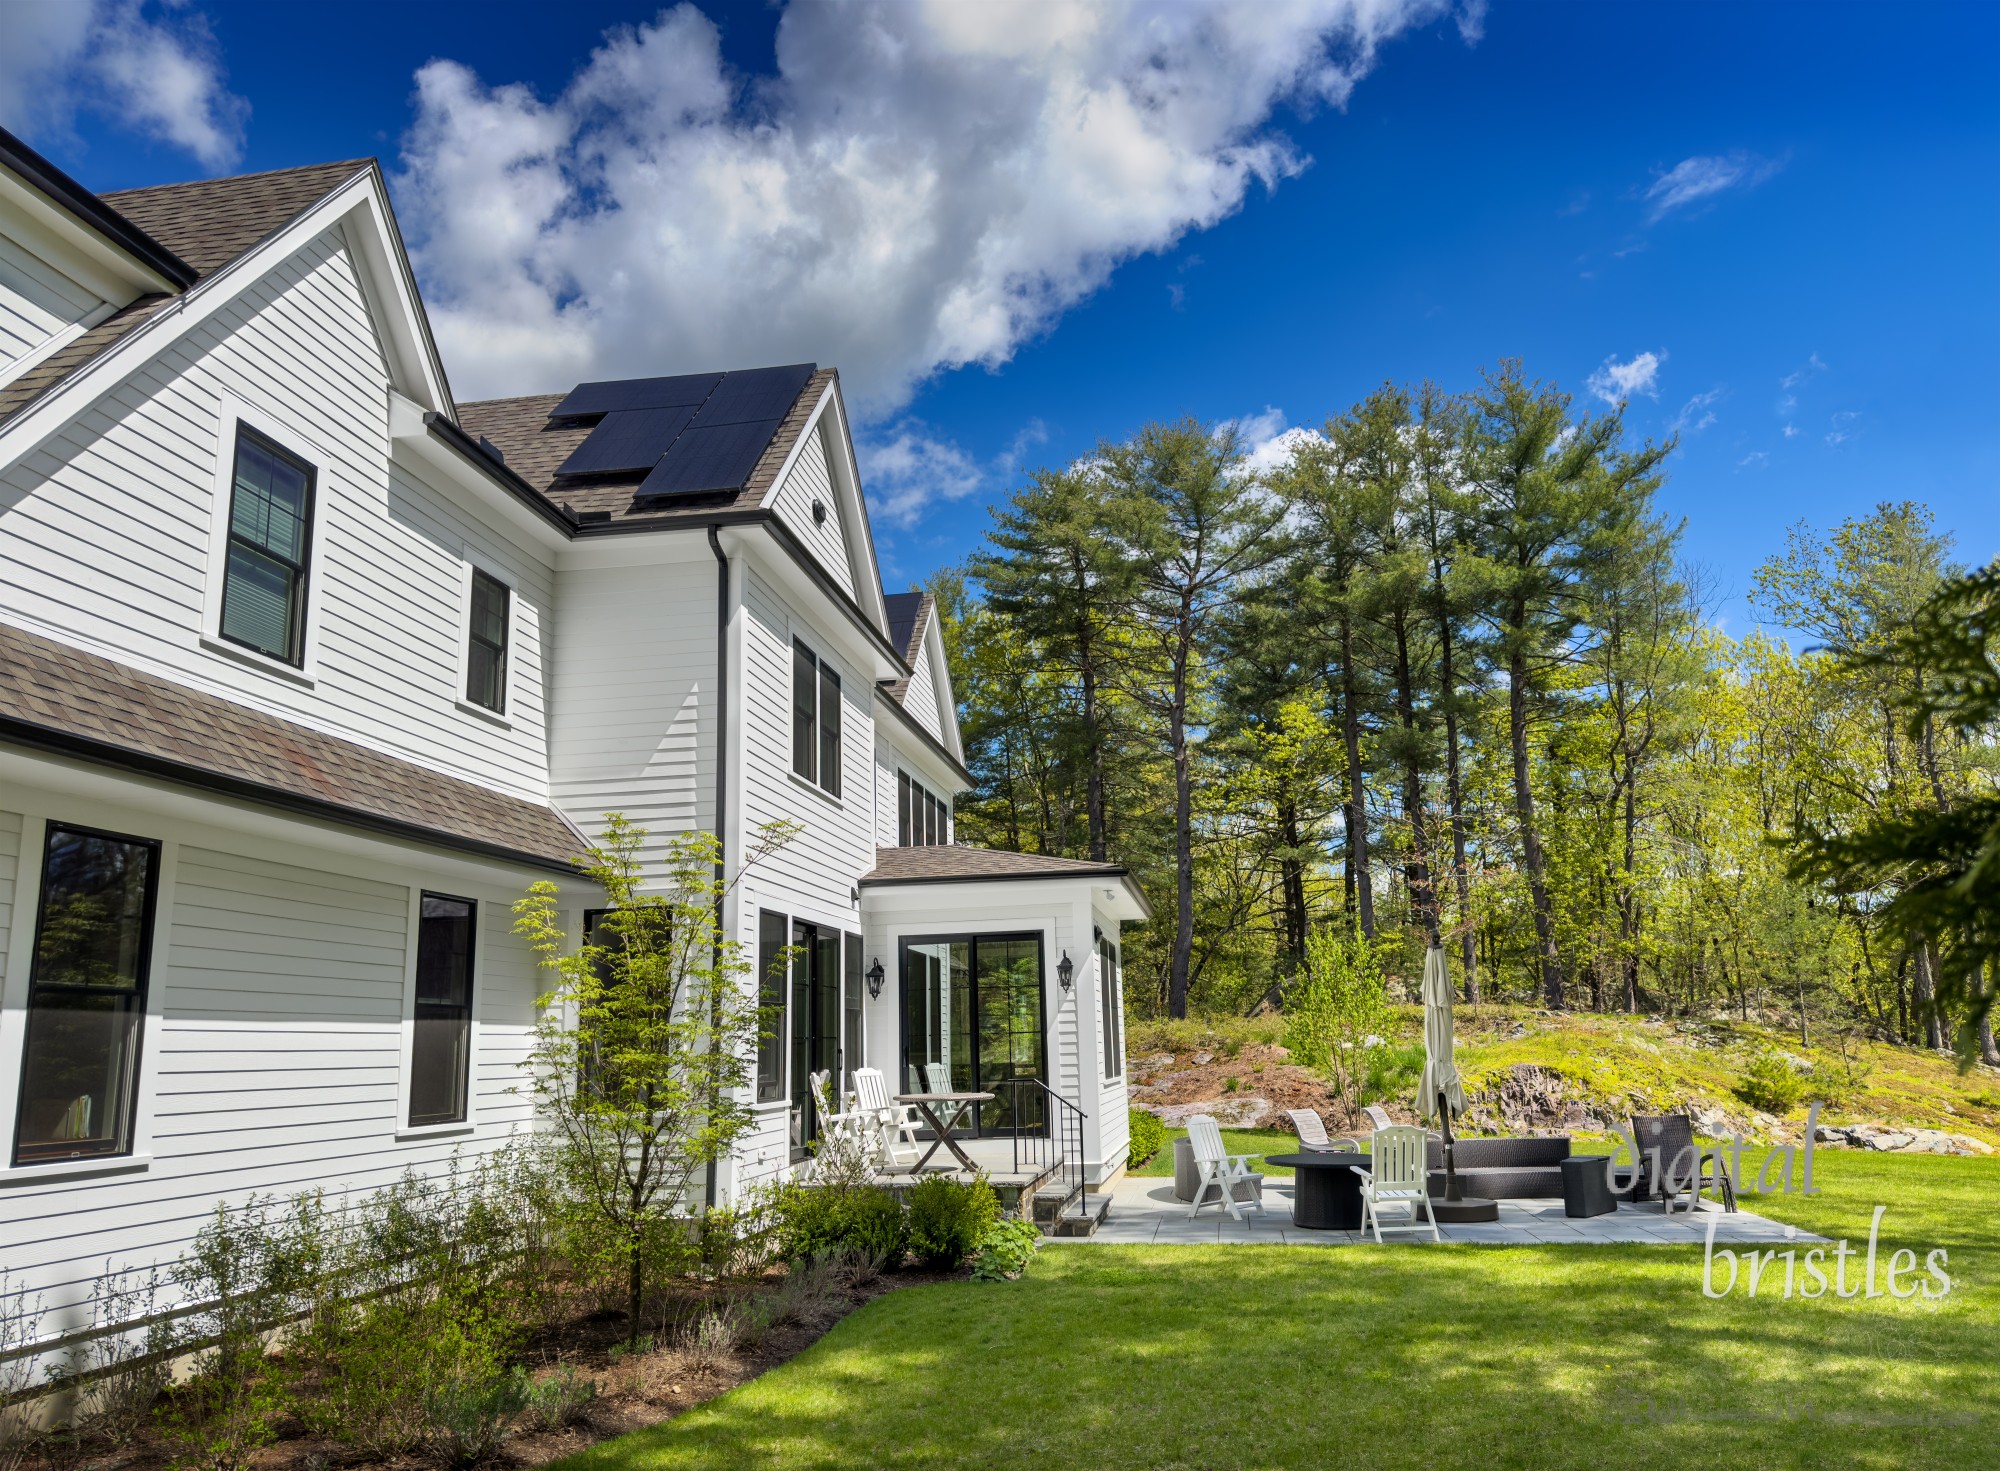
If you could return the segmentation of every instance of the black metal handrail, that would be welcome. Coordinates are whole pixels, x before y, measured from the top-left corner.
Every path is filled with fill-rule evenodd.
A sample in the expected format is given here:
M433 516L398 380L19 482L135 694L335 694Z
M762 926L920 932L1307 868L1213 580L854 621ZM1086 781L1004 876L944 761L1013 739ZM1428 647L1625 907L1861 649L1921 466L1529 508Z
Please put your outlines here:
M1018 1176L1028 1169L1045 1178L1052 1170L1061 1187L1059 1218L1084 1191L1084 1112L1038 1077L1023 1076L998 1081L991 1085L996 1092L1009 1089L1008 1131L1013 1145L1014 1172ZM1042 1104L1031 1122L1028 1118L1030 1101Z

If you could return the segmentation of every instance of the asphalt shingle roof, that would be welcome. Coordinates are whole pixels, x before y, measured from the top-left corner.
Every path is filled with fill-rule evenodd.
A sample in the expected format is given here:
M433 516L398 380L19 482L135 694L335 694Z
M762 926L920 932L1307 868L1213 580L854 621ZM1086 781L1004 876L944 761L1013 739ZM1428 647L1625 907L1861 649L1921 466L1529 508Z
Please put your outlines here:
M587 844L556 809L483 787L176 683L18 628L0 624L0 736L105 759L132 758L157 774L315 810L315 814L368 826L392 825L400 834L564 868Z
M875 867L859 881L864 884L1017 878L1119 877L1128 873L1124 865L947 845L877 848Z

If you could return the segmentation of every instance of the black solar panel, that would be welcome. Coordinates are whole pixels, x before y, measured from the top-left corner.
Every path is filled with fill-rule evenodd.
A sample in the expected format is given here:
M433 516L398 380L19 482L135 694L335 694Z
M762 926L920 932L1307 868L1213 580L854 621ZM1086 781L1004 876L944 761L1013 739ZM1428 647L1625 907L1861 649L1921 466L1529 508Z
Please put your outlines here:
M578 385L552 412L552 417L586 416L633 410L699 406L708 398L723 375L708 373L644 379L595 382Z
M776 367L727 372L694 418L693 427L706 427L784 418L815 369L815 364L807 363Z
M606 474L650 470L695 414L690 406L609 412L556 472L560 475Z
M738 489L744 484L778 428L780 418L769 418L757 421L710 426L694 425L684 430L637 489L638 496L689 494Z

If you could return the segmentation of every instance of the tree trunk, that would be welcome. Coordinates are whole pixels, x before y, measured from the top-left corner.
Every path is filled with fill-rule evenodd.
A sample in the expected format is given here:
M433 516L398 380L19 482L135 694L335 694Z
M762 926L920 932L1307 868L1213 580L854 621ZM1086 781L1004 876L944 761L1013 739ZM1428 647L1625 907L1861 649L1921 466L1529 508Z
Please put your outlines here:
M1349 791L1344 810L1349 880L1362 935L1372 940L1375 932L1373 896L1368 842L1365 779L1360 752L1360 725L1353 655L1352 621L1344 607L1340 615L1340 635L1342 670L1343 733L1348 765Z
M1417 730L1405 615L1399 610L1394 616L1397 667L1396 672L1398 713L1405 731L1404 807L1411 831L1411 857L1405 869L1411 907L1431 946L1439 945L1441 917L1428 857L1429 849L1419 761L1415 738Z
M1509 715L1514 791L1524 862L1529 878L1544 1004L1555 1010L1566 1006L1565 979L1555 931L1552 902L1546 879L1546 859L1535 823L1534 800L1530 783L1527 723L1527 695L1528 673L1525 655L1517 650L1509 659ZM1514 626L1518 631L1525 621L1525 609L1517 609Z
M1184 1019L1187 1014L1187 998L1194 922L1193 909L1191 778L1186 722L1192 630L1192 609L1188 596L1182 596L1170 715L1170 735L1175 784L1175 837L1178 916L1169 983L1168 1011L1171 1018Z
M1453 847L1454 880L1458 898L1465 999L1469 1005L1480 1002L1477 953L1473 927L1460 768L1460 743L1457 713L1457 699L1450 620L1441 613L1439 619L1440 649L1440 686L1445 719L1447 799Z
M1298 809L1294 802L1283 801L1278 808L1280 838L1287 851L1279 863L1284 926L1285 957L1281 973L1281 983L1295 973L1302 962L1306 935L1307 919L1304 881L1305 865L1298 855L1301 844Z
M1622 875L1618 899L1620 913L1622 949L1621 962L1624 980L1625 1007L1629 1014L1640 1011L1638 939L1641 921L1641 906L1633 880L1636 845L1636 797L1629 782L1624 791L1623 816L1624 839Z
M1929 945L1921 944L1914 951L1912 1008L1914 1024L1921 1029L1925 1045L1933 1050L1944 1048L1943 1024L1936 1007L1933 959Z
M1982 1062L1989 1067L2000 1067L2000 1046L1996 1046L1993 1024L1993 1007L1989 1004L1979 1023L1977 1031L1979 1053ZM1986 996L1991 998L2000 987L2000 963L1988 966L1986 986Z

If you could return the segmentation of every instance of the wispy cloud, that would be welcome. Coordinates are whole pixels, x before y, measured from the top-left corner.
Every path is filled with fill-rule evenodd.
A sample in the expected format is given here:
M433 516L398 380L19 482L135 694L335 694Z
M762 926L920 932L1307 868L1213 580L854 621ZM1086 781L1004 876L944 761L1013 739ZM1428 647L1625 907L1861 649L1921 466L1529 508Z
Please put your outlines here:
M1654 223L1677 211L1691 207L1730 191L1750 189L1769 179L1782 168L1784 160L1763 157L1741 150L1726 154L1690 156L1658 176L1643 195L1649 206L1649 222Z
M1671 433L1698 433L1714 425L1718 420L1711 407L1725 395L1726 390L1722 385L1706 392L1693 396L1682 407L1670 425Z
M1586 385L1590 392L1607 403L1617 405L1637 395L1658 398L1658 372L1668 356L1663 350L1657 353L1645 350L1622 364L1613 355L1588 377Z
M1831 430L1823 437L1829 446L1837 446L1854 437L1858 430L1852 427L1861 415L1855 411L1840 411L1830 417Z
M1805 364L1785 375L1779 381L1780 387L1789 392L1797 389L1807 381L1825 370L1828 365L1813 351Z
M219 50L205 18L174 1L149 7L140 0L7 0L0 34L0 122L22 134L71 133L78 113L92 112L186 152L210 169L223 170L240 159L248 102L227 90Z
M857 438L856 449L873 515L906 531L937 503L958 501L986 490L1024 468L1028 454L1049 437L1041 420L1029 420L997 455L983 464L954 440L935 435L923 421L908 417L883 429Z
M1786 423L1783 427L1781 431L1784 437L1788 439L1796 437L1800 432L1796 425L1792 423Z
M1769 459L1768 452L1759 450L1748 453L1737 461L1737 469L1743 469L1762 465Z

